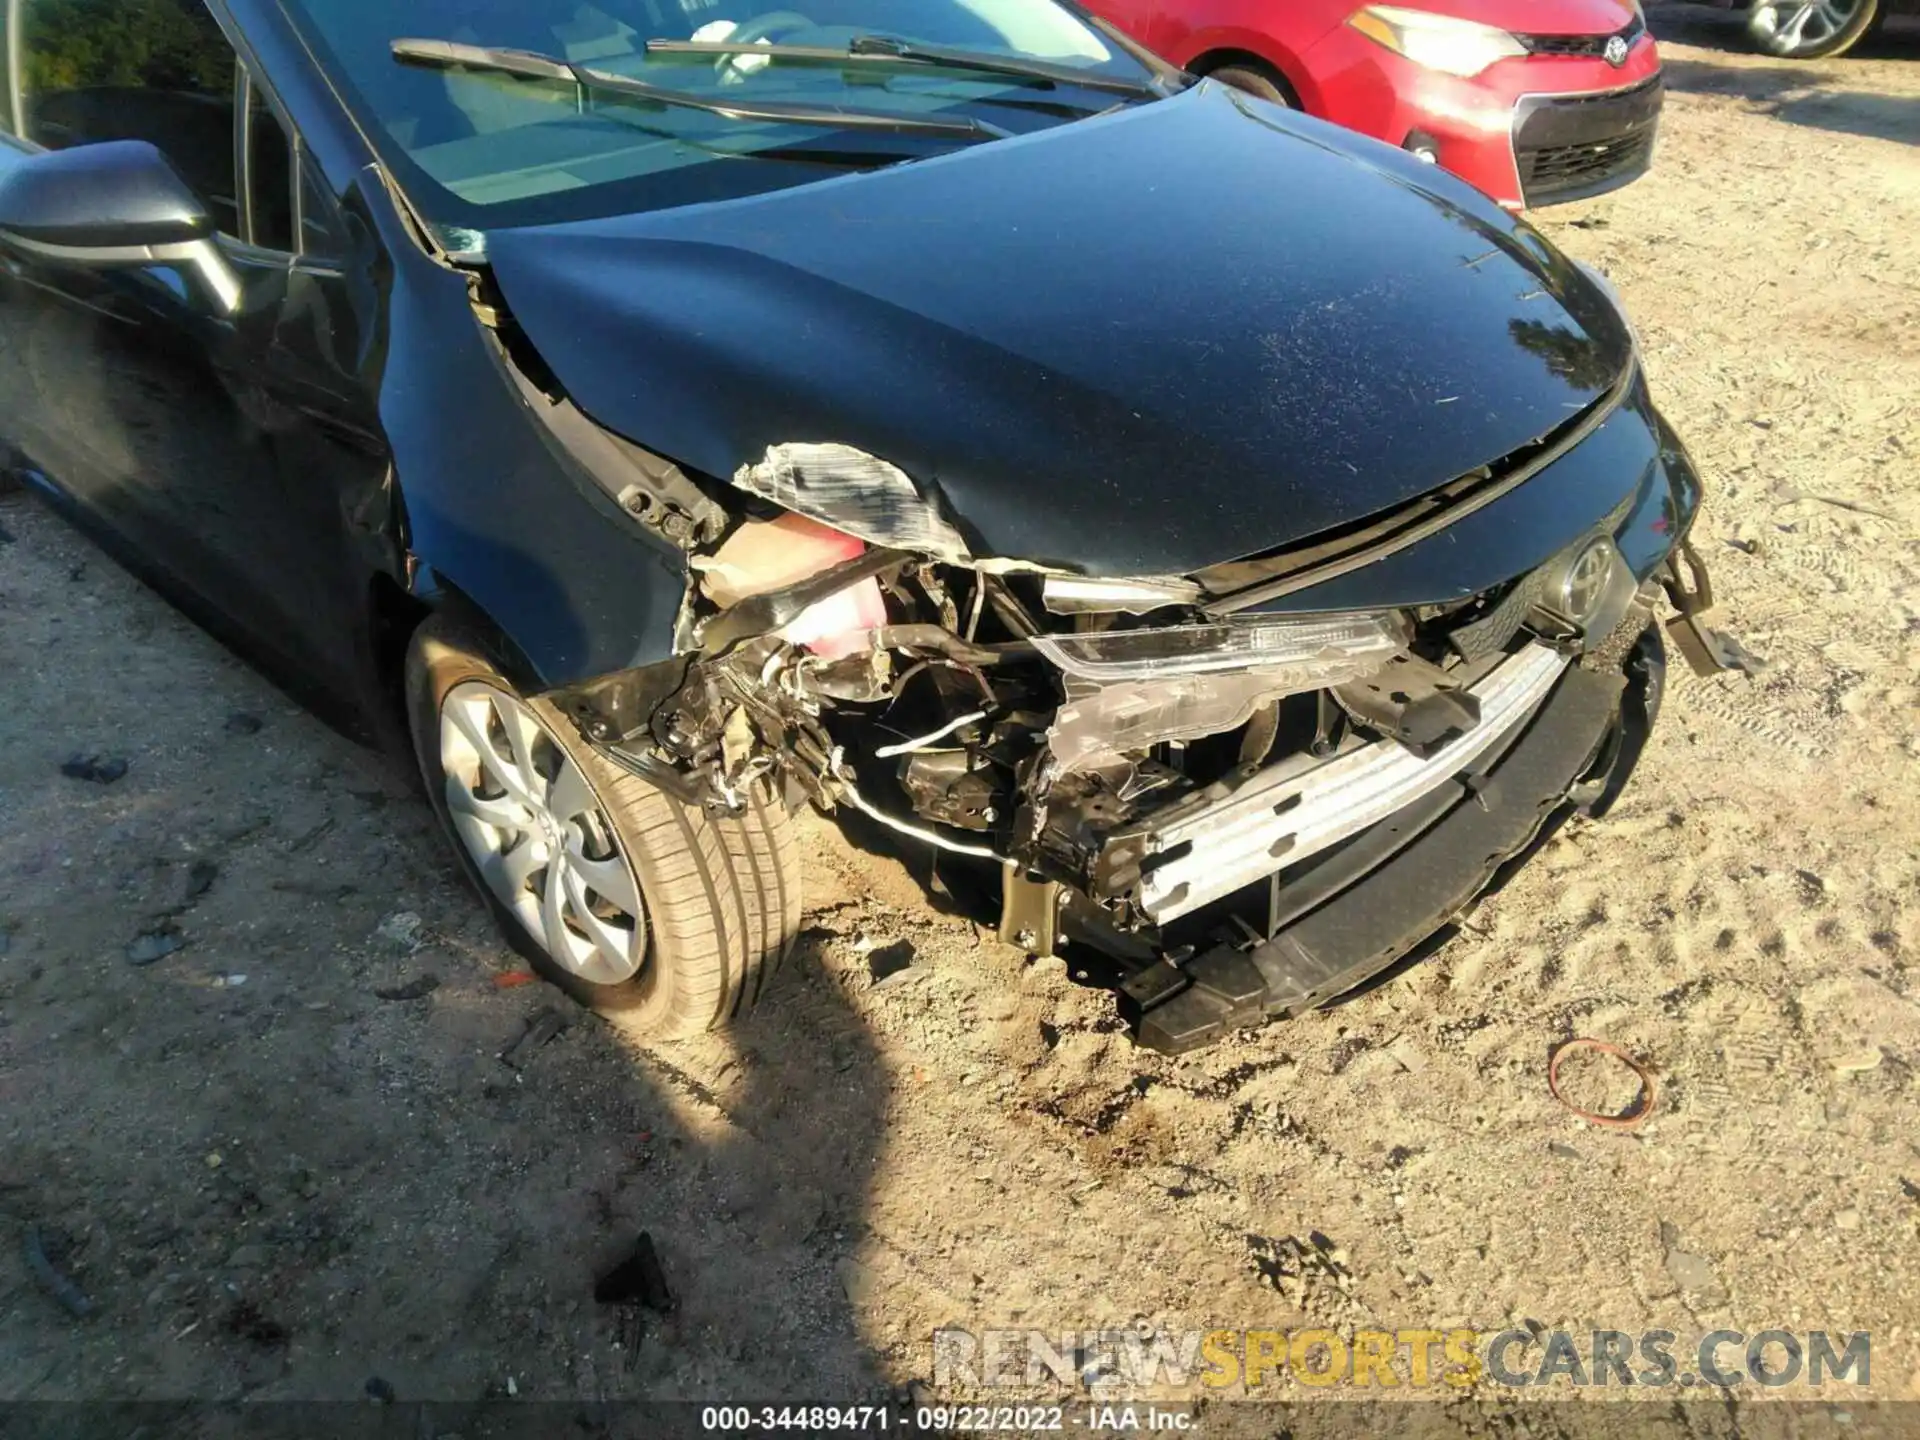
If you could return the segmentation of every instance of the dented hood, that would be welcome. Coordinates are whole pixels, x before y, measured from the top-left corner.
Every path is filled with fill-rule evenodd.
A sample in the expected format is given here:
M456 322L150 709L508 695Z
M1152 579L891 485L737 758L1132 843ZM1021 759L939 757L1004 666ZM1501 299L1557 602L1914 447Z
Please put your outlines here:
M1461 184L1379 144L1205 84L1166 100L881 171L843 175L746 199L489 235L489 257L510 312L580 407L610 429L705 474L727 477L780 441L837 441L888 459L940 498L975 551L1115 575L1181 573L1288 542L1388 507L1502 456L1559 425L1606 390L1630 359L1630 341L1610 302L1542 239Z

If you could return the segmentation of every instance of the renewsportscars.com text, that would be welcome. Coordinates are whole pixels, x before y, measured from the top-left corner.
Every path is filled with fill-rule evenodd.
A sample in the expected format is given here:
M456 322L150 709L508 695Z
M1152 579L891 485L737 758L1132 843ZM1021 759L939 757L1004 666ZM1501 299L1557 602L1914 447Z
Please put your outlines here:
M1491 1384L1506 1387L1767 1387L1871 1384L1871 1334L1867 1332L1717 1330L1686 1339L1674 1331L1417 1329L1333 1331L1249 1329L1147 1333L1128 1329L1057 1331L946 1327L933 1334L934 1385L1068 1390L1094 1395L1136 1393L1158 1387L1254 1392L1286 1382L1313 1387L1468 1389Z

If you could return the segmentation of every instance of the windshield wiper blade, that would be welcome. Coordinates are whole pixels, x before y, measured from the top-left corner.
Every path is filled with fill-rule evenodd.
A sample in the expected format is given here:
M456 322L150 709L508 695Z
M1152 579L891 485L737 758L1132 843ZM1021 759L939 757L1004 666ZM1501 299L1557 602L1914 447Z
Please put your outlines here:
M1010 132L977 119L903 115L843 110L832 106L723 100L662 87L537 52L471 45L444 40L403 38L391 41L391 51L396 61L437 68L474 70L577 85L584 91L618 96L646 103L695 109L737 120L772 122L907 135L937 136L969 141L1006 138Z
M1091 71L1070 65L918 44L864 34L851 40L847 48L769 45L756 42L649 40L645 47L647 54L734 55L764 55L772 59L826 65L903 65L962 70L1061 85L1070 85L1137 98L1160 98L1164 92L1148 82Z

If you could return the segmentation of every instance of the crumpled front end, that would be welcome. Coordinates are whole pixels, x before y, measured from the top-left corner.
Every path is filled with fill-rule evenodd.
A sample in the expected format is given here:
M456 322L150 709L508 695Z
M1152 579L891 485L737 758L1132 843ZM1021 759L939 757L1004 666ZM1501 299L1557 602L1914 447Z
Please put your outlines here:
M1683 539L1700 494L1688 460L1629 374L1608 398L1508 463L1483 467L1439 495L1342 531L1191 575L1107 579L968 552L960 530L885 460L830 443L780 445L730 479L727 522L688 538L690 585L676 658L555 694L611 758L689 798L729 807L765 778L827 809L855 812L939 853L949 870L996 882L1002 938L1038 954L1073 945L1100 957L1151 1046L1184 1051L1233 1027L1314 1007L1365 982L1444 929L1563 813L1604 811L1625 783L1659 704L1665 663L1658 614L1696 668L1715 670L1744 657L1712 627L1702 570ZM1572 456L1605 469L1620 452L1594 439L1617 413L1640 429L1651 456L1638 476L1621 476L1540 562L1458 593L1405 594L1407 556L1457 548L1474 515L1497 517ZM1470 570L1427 565L1440 591ZM1345 595L1340 609L1312 609L1315 595ZM1597 496L1601 479L1562 476ZM1380 602L1359 603L1374 576Z

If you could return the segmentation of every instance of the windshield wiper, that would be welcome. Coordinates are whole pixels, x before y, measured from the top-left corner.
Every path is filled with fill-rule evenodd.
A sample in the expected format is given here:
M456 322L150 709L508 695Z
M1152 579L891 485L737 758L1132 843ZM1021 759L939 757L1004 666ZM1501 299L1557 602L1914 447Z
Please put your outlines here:
M861 35L851 40L846 48L771 45L752 42L649 39L645 47L647 54L730 55L764 55L772 59L826 65L904 65L969 71L1051 84L1068 85L1140 98L1160 98L1164 92L1148 82L1086 70L1070 65L910 43L881 36Z
M723 100L661 87L538 52L478 46L443 40L403 38L391 41L391 52L397 61L436 68L473 70L576 85L584 91L606 94L651 104L695 109L737 120L773 122L908 135L937 136L969 141L1006 138L1010 132L976 119L917 116L843 110L832 106Z

